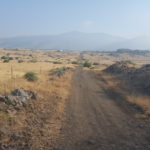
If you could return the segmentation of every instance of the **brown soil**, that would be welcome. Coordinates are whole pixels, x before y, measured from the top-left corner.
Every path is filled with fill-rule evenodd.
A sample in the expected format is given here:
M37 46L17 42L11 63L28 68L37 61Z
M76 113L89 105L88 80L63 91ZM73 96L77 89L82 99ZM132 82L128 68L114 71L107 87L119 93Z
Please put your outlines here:
M78 68L75 73L73 79L72 88L72 93L66 107L66 116L61 133L59 137L56 145L54 149L57 150L150 150L150 138L149 129L148 125L146 125L145 121L137 118L133 115L134 109L127 103L123 96L120 95L120 92L114 92L106 91L106 86L104 81L97 78L95 73L91 71L87 70L83 70L82 68ZM115 96L112 95L115 94Z

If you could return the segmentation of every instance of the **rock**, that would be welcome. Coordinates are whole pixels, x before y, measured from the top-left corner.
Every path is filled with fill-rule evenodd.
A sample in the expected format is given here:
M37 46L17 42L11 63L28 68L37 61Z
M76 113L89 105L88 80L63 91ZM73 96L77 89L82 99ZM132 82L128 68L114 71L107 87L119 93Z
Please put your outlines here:
M32 99L36 99L37 98L37 94L35 92L31 91L25 91L27 92L29 97Z
M27 99L28 101L28 98L24 96L7 96L6 99L8 99L4 102L6 103L10 105L10 104L14 106L21 105L19 106L23 106L23 105L26 101Z
M0 102L4 102L9 105L18 106L24 106L26 105L26 101L30 99L36 99L36 94L34 92L22 89L16 89L10 93L12 94L8 96L4 96L0 95Z
M36 94L33 92L28 90L20 89L22 88L18 89L15 89L14 92L13 90L11 94L14 96L19 96L26 97L28 99L32 98L30 99L36 99Z
M135 70L134 66L135 65L130 62L126 61L119 61L111 65L102 71L113 74L126 74L131 73Z
M5 102L6 100L5 96L0 95L0 102Z

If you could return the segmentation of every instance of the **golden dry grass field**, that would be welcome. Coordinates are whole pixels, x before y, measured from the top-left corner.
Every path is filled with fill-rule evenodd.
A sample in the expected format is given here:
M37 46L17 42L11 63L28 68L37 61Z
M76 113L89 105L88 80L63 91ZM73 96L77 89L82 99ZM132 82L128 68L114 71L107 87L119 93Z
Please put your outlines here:
M68 52L53 50L21 50L17 49L13 50L5 49L0 49L0 95L10 96L12 90L20 88L32 91L37 94L36 100L29 100L25 106L15 107L4 103L0 103L0 148L3 150L49 150L60 149L65 150L90 149L92 150L99 146L99 143L105 142L101 145L103 149L111 149L110 140L114 142L115 146L119 148L125 140L121 137L126 137L125 143L122 148L134 148L138 145L141 148L148 148L147 141L144 140L148 130L145 121L137 120L142 118L149 119L150 113L150 96L138 93L138 95L130 93L135 90L128 85L125 85L123 80L120 80L117 76L102 72L106 68L117 61L124 60L130 60L134 63L136 68L140 67L145 64L150 64L150 55L142 56L137 55L121 54L115 56L109 53L99 52L97 53L93 52ZM24 75L28 72L35 72L38 78L38 81L29 81L24 78ZM57 74L52 74L51 71L57 68L62 72L62 67L69 68L60 76ZM142 108L143 112L135 111L134 104ZM84 62L88 62L94 64L90 67L83 67ZM142 123L144 130L138 129L139 121ZM141 143L136 142L138 136L141 136ZM128 137L131 133L136 136L132 139ZM91 145L90 137L95 138ZM121 128L126 126L125 131ZM10 58L9 62L4 60ZM136 122L131 124L127 122ZM102 142L98 140L102 138ZM132 108L134 113L132 113Z
M51 69L58 68L66 66L67 67L73 67L75 66L70 63L78 58L79 54L78 52L71 52L73 53L67 52L54 51L30 50L5 50L1 49L0 52L0 57L6 56L7 57L12 57L13 59L8 62L4 63L1 59L0 66L0 85L1 83L0 92L1 94L6 93L13 89L20 87L28 88L33 86L34 88L38 86L39 88L40 84L47 83L48 78L47 77ZM39 78L38 82L34 83L27 82L23 77L26 72L36 72ZM17 62L20 60L24 61L20 63Z

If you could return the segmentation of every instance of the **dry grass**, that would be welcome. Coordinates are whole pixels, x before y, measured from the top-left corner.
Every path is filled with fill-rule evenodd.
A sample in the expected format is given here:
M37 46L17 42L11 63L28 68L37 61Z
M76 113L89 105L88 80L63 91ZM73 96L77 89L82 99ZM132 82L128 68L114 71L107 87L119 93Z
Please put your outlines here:
M150 97L146 95L140 94L141 93L131 92L132 91L133 91L132 87L126 84L122 81L117 79L115 76L108 74L104 73L100 73L97 71L95 71L97 74L99 80L102 81L105 89L110 89L110 91L114 90L118 92L118 94L122 95L124 98L124 100L125 100L140 107L143 111L144 109L144 114L142 114L143 117L146 117L150 115ZM136 115L139 117L138 115L140 114ZM123 100L123 99L119 99L122 100ZM139 116L141 117L141 115ZM117 98L117 95L116 96ZM119 98L119 95L118 96Z
M36 91L38 94L38 99L29 101L26 107L14 113L10 109L10 112L6 111L7 112L0 112L0 124L3 135L2 140L1 138L0 143L6 143L11 146L11 145L16 144L16 149L20 148L17 146L22 144L22 140L28 143L26 149L44 149L46 146L50 148L55 142L55 140L57 137L62 127L62 119L64 115L65 107L67 101L70 93L70 89L72 76L73 71L68 71L65 75L61 77L51 76L47 72L43 73L40 75L40 79L36 82L28 82L22 78L16 81L16 87L22 87L29 90ZM20 136L18 140L12 140L13 135L14 136L18 136L19 135ZM10 85L8 82L8 92L15 87L9 87ZM53 78L54 79L49 81L49 78ZM45 144L48 143L50 144Z
M51 86L52 85L48 86L49 78L48 74L50 70L56 68L65 66L68 67L72 67L72 68L76 65L70 64L68 63L68 59L73 60L75 60L78 55L78 53L73 55L69 55L71 54L66 52L48 51L43 51L19 50L20 51L12 50L1 50L1 56L6 56L9 52L9 56L14 57L14 58L18 56L22 58L20 59L26 60L25 62L21 63L18 63L17 60L10 61L10 63L0 63L0 94L9 94L11 90L15 89L16 88L22 88L30 90L37 91L49 90L53 87ZM26 81L23 77L26 72L34 72L38 74L39 79L37 82L33 83ZM27 59L29 56L30 55L31 55L36 58L39 62L33 63L27 62L26 58ZM54 61L58 59L63 63L61 64L53 64ZM47 62L44 61L46 60L51 61L51 63Z
M48 148L54 142L57 135L60 131L62 124L62 119L64 114L65 104L69 96L70 92L69 93L71 82L73 70L68 71L64 75L60 77L49 75L49 71L52 69L65 66L73 68L75 65L67 63L70 61L75 60L78 55L71 55L65 52L47 51L12 51L2 50L0 55L2 56L8 53L13 57L17 57L18 56L26 62L18 63L17 60L13 60L8 63L0 63L0 94L9 94L13 90L17 88L22 88L33 91L37 93L37 100L32 100L28 101L27 106L19 109L21 110L16 110L6 104L0 103L0 124L1 128L0 131L0 135L2 132L2 138L0 139L0 143L4 143L11 147L14 143L16 145L15 149L22 149L16 146L22 144L22 140L30 145L30 148L27 145L26 149L42 149L46 146L46 141L52 141L48 144ZM25 73L31 71L37 73L39 80L35 82L30 82L23 78ZM30 52L34 58L41 62L32 63L28 62ZM58 60L62 62L62 64L53 64L53 61L55 61ZM19 140L12 139L13 136L19 136ZM46 59L49 62L45 62Z
M138 105L144 109L146 115L150 115L150 97L146 96L141 96L143 95L139 96L141 95L135 96L136 95L132 95L128 96L128 98L129 102L133 103L137 105Z

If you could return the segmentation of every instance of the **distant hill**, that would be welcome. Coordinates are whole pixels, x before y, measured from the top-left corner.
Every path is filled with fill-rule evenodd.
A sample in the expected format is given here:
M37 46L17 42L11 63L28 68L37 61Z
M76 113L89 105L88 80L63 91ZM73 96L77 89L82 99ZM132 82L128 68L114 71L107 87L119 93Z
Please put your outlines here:
M18 37L4 38L0 38L0 48L20 48L39 49L50 49L69 50L115 50L121 48L140 49L150 49L150 38L148 37L140 37L133 39L128 39L103 33L84 33L76 31L72 31L74 32L70 32L57 35L53 35L33 36L24 36Z
M131 39L127 39L123 41L114 43L107 46L107 50L108 49L114 50L122 48L131 49L147 50L150 50L150 37L144 36L140 36L142 37L138 37Z
M120 42L126 39L120 37L108 35L109 34L99 33L85 33L74 31L72 32L65 33L63 34L55 35L37 36L22 36L22 37L2 38L0 40L0 47L3 48L22 48L41 49L55 49L74 50L98 50L100 49L105 50L105 48L106 46L114 43L119 41Z

